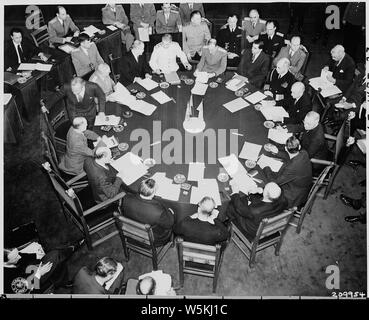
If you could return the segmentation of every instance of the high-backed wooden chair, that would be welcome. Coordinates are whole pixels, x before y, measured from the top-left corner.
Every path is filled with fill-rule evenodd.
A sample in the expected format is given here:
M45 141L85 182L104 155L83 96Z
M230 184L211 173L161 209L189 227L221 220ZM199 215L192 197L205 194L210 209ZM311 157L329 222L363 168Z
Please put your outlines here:
M152 258L153 270L158 270L158 265L165 255L168 250L172 244L172 241L170 241L166 244L157 248L154 244L154 237L151 225L143 224L123 216L118 212L114 213L116 227L119 233L121 239L124 252L125 256L128 262L130 255L130 250L134 251L143 255Z
M59 201L61 205L63 212L66 217L71 219L81 232L85 238L88 249L91 250L96 246L118 234L118 232L114 227L114 223L113 212L120 211L120 201L125 196L125 192L121 192L114 197L98 204L94 202L92 193L89 187L78 192L65 183L65 181L54 171L50 167L46 162L42 166L47 174Z
M43 25L43 26L31 32L31 37L34 43L37 47L42 47L49 46L49 42L50 36L49 34L47 25Z
M301 49L305 52L306 56L303 64L300 70L300 74L295 77L297 81L303 81L305 77L305 74L310 57L310 53L305 46L301 45Z
M232 222L232 234L231 239L234 243L249 260L249 264L250 268L254 268L256 253L271 246L275 246L275 255L278 255L288 226L296 208L292 208L283 212L275 217L263 219L258 228L255 238L251 241L248 240L239 227Z
M225 245L217 244L214 246L206 245L184 241L181 237L177 237L176 240L179 263L179 269L180 287L183 287L184 283L184 274L193 274L213 278L213 292L215 294L222 260L225 248Z
M111 72L113 77L113 81L116 83L119 81L120 77L120 64L121 57L113 57L113 55L111 54L109 54L109 61Z

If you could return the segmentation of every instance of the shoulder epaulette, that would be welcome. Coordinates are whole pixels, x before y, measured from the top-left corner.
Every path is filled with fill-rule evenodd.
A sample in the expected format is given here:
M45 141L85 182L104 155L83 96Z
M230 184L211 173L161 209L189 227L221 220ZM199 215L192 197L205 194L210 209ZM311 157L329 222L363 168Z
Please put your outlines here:
M218 50L224 53L228 53L227 52L224 48L220 47L218 47Z
M224 24L220 29L222 30L227 28L228 26L228 24Z
M58 20L57 19L55 16L53 19L48 22L50 23L54 23Z
M246 17L242 20L246 21L250 21L251 19L248 17Z
M210 48L206 45L207 46L203 46L203 49L207 49Z
M276 36L277 35L283 38L284 36L284 34L279 32L276 32Z
M238 29L243 30L242 27L238 26L237 27Z
M157 13L164 13L164 11L162 10L158 10Z
M177 10L173 9L171 9L170 12L172 13L179 14L179 12Z
M259 22L263 24L266 24L266 20L260 19L259 18Z

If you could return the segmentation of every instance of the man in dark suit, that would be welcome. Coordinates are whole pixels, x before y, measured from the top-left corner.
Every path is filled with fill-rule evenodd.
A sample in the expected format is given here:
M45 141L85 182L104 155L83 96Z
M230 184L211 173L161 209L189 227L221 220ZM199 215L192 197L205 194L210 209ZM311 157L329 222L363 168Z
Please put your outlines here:
M228 53L227 66L237 67L239 65L241 56L242 28L236 25L238 20L235 14L228 15L227 24L222 27L221 28L218 33L216 39L219 46L227 50Z
M232 191L231 200L227 208L226 214L231 221L239 227L249 241L252 241L255 237L259 226L263 218L270 218L283 212L283 210L287 208L287 201L282 192L281 188L275 182L270 182L265 185L262 195L258 194L250 194L241 198L238 185L231 181L231 185Z
M242 75L248 78L249 82L260 89L263 85L268 73L269 67L270 59L267 54L263 53L263 42L259 40L255 40L252 45L252 50L245 50L238 68L237 72Z
M218 210L215 209L216 205L213 199L209 197L205 197L198 203L198 211L194 214L185 218L175 225L174 230L175 234L181 236L186 241L208 245L214 245L227 240L229 233L226 227L218 218Z
M312 183L312 169L310 160L308 154L305 150L301 150L300 142L296 137L292 136L287 140L285 149L287 152L289 159L284 163L279 172L273 172L270 167L264 167L263 171L268 182L269 181L276 182L282 189L288 201L288 207L301 206L306 202Z
M121 64L121 73L120 71L121 76L120 80L123 85L127 86L131 84L138 78L151 78L150 71L151 73L151 69L145 57L144 52L144 43L139 40L135 40L133 44L132 48L127 54L122 57Z
M278 101L289 98L292 85L295 81L295 77L293 75L289 70L290 63L287 58L281 58L278 62L276 68L272 70L272 71L264 86L264 90L267 90L266 95L273 96L276 101Z
M172 210L168 208L157 199L154 198L157 188L156 181L152 179L148 179L141 182L139 189L139 194L133 195L127 194L123 200L122 209L123 215L138 222L151 225L153 230L155 246L160 246L166 244L170 239L174 222L174 214Z
M35 46L29 39L23 37L22 30L18 28L12 28L10 32L10 37L11 39L7 41L4 52L4 66L6 71L16 71L18 67L21 63L29 62L33 56L37 55L44 61L48 60L47 59L40 49Z
M327 76L327 80L331 82L337 86L341 91L345 92L349 87L352 84L355 72L355 63L351 57L346 53L344 47L341 45L336 45L331 51L331 59L322 70L328 70L332 72L332 76Z
M282 33L276 32L276 25L274 21L270 20L266 22L266 33L262 34L259 36L259 40L263 41L264 45L264 52L273 58L277 56L281 49L284 45L284 38Z

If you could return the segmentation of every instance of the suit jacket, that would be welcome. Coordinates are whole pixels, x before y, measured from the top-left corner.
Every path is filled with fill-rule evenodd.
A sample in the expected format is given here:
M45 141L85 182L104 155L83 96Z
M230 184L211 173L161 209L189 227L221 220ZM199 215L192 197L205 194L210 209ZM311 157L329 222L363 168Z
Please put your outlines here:
M68 173L77 175L83 172L84 161L86 157L93 157L94 151L88 147L87 139L93 140L97 140L98 135L92 131L88 130L82 133L77 132L72 126L67 133L66 152L64 156L61 159L59 166L62 170Z
M276 69L273 69L269 78L266 83L270 86L270 90L273 94L273 95L276 100L276 95L283 95L282 99L286 99L290 97L291 95L291 90L292 84L296 81L295 78L292 73L288 71L283 77L279 78L279 74L277 73Z
M156 18L156 12L154 4L150 3L145 3L142 8L139 4L131 4L130 7L130 18L133 23L135 28L141 27L141 22L148 23L152 27L154 27L154 25Z
M174 226L174 233L180 236L186 241L208 245L213 245L222 242L228 239L229 233L225 225L217 219L214 220L214 225L206 221L202 221L198 219L193 219L189 215Z
M244 76L248 78L250 83L255 86L261 88L267 76L269 69L269 63L270 59L268 55L263 52L262 51L253 63L252 60L252 53L250 49L246 49L243 55L237 72Z
M156 32L159 34L170 33L174 33L179 32L179 26L182 26L182 24L180 16L178 12L171 10L168 21L165 20L165 15L163 10L158 10L156 16Z
M353 59L346 53L341 62L337 67L337 62L332 59L331 58L327 65L328 66L330 71L332 71L333 75L332 76L336 81L335 85L342 91L345 92L353 82L355 71L355 63Z
M193 3L193 7L191 10L188 3L180 3L179 8L179 12L181 20L183 24L184 25L190 23L190 20L191 22L190 16L193 11L200 11L202 15L202 17L205 17L205 13L204 11L203 4L201 3Z
M312 130L302 132L300 139L302 149L306 150L310 158L321 159L326 160L328 157L328 147L324 135L324 131L323 126L319 123L317 127Z
M72 293L75 294L108 294L109 292L102 286L97 282L95 277L96 273L95 272L91 272L87 267L82 267L75 276L73 282L73 286Z
M105 95L107 95L111 94L114 90L115 83L114 82L109 75L103 78L101 76L96 70L90 77L89 80L90 81L99 85L99 86L103 91Z
M123 215L138 222L151 225L153 230L155 245L159 246L167 243L171 235L174 222L174 217L173 215L164 204L157 199L148 200L141 198L139 194L133 195L127 194L123 200L122 207Z
M11 66L12 70L16 70L19 66L17 52L12 40L8 40L5 47L4 54L4 68L5 70L9 68ZM29 39L25 38L23 38L21 44L21 46L25 60L21 62L28 62L35 55L41 52L41 50L34 45Z
M217 76L225 72L227 65L227 54L226 50L220 47L217 47L216 53L212 54L211 54L207 46L204 46L202 51L202 55L200 61L197 66L197 70L204 72L212 73L214 72L216 76Z
M263 202L261 195L254 195L242 197L237 193L231 195L231 200L227 208L226 214L242 231L249 241L252 241L255 237L261 221L265 218L270 218L283 212L287 207L287 201L283 194L278 199L273 202ZM247 202L250 200L250 204Z
M265 167L263 170L268 182L273 181L277 183L282 189L288 201L288 207L301 206L306 202L312 183L312 169L310 160L308 154L305 150L301 150L298 155L284 163L280 170L276 173L272 171L270 167Z
M95 159L91 157L87 157L84 162L84 171L86 172L90 188L91 188L94 199L97 203L99 203L112 198L120 192L120 188L123 182L121 179L116 176L117 173L115 169L108 164L108 169L106 169L96 163Z
M278 55L281 49L284 45L284 39L279 32L276 32L273 37L272 39L269 39L267 34L261 34L258 39L264 42L264 47L263 51L267 54L274 58L274 57Z
M344 94L346 98L348 103L355 103L355 104L357 108L365 101L366 95L366 85L365 81L366 79L364 74L364 76L360 74L359 75L355 77L354 81Z
M245 36L250 36L252 37L258 35L265 32L266 25L266 21L264 20L258 19L260 20L256 23L255 27L253 26L250 18L246 16L242 22L242 27L245 32Z
M151 74L151 69L146 61L145 54L143 54L138 57L138 62L130 50L129 52L122 56L121 63L121 73L120 71L121 76L120 80L123 85L127 86L132 83L135 77L139 77L144 78L146 73Z
M241 56L241 48L242 32L242 28L238 26L237 26L233 32L231 32L229 27L225 25L224 29L223 26L219 31L216 38L217 40L217 44L225 49L229 52L239 54L237 55Z
M302 123L307 113L312 110L312 105L310 97L306 91L305 91L301 97L295 102L296 101L292 97L288 97L278 102L278 105L280 105L284 107L289 114L289 118L285 118L284 123L287 124L298 125L302 125ZM294 130L289 130L292 131L296 131Z
M101 9L102 11L102 20L103 24L108 25L114 25L115 22L119 22L127 26L129 21L124 9L122 5L116 5L115 8L115 13L108 4L105 7Z
M95 43L92 43L90 48L88 50L87 48L88 55L86 55L86 54L80 46L78 50L74 51L71 53L72 61L76 71L77 76L83 76L93 70L96 70L98 65L102 63L104 63L104 61L100 55Z
M50 35L49 41L51 45L54 43L63 43L63 38L67 36L70 31L74 33L74 32L79 31L79 28L75 25L73 21L69 15L68 14L66 19L63 23L63 25L62 25L57 17L56 17L49 21L48 25L49 37Z
M300 71L304 63L306 58L306 54L305 51L300 48L291 56L290 55L290 45L288 45L280 49L279 53L273 61L273 66L276 66L278 61L282 58L287 58L289 59L291 64L289 69L291 73L296 77L294 78L301 78L302 75Z

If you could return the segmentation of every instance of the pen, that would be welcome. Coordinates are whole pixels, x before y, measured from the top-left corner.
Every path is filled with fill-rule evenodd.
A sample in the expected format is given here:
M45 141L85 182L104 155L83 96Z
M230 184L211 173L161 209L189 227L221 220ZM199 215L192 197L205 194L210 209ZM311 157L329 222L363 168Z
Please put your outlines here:
M152 146L162 143L161 142L161 141L157 141L155 142L149 145Z

